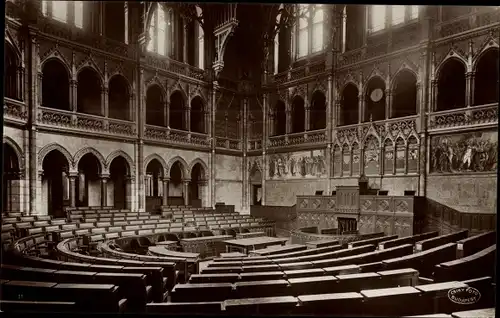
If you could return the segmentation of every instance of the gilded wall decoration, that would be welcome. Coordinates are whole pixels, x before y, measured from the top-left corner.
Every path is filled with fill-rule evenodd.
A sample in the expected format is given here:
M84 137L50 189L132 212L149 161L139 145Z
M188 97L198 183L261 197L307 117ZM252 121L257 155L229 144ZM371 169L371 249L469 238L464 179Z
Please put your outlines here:
M497 169L498 135L497 131L476 131L478 132L433 136L431 139L431 148L430 155L431 159L430 166L430 172L435 173L477 172L493 172Z
M326 160L325 162L326 155L325 150L314 150L312 151L307 151L292 153L271 155L269 159L269 177L272 179L284 178L285 179L294 179L308 177L322 177L326 176Z
M419 148L417 140L415 137L411 136L408 140L408 150L407 157L408 173L416 173L418 170L418 160Z
M380 151L376 137L371 136L365 141L364 162L365 174L370 175L379 174L380 172L379 157Z
M342 160L343 160L342 156L342 152L341 148L337 145L334 147L333 154L333 159L334 157L333 164L333 173L335 177L337 177L341 175L342 167Z
M360 151L359 146L356 142L352 147L352 175L359 175L360 171Z
M342 152L342 169L343 175L349 175L351 170L350 168L351 158L350 152L348 147L347 144L344 144Z
M402 138L398 138L396 142L396 149L395 153L396 155L396 173L404 173L405 171L405 162L406 148L404 140Z
M384 173L387 174L391 174L393 173L394 163L394 147L392 142L390 139L386 139L384 146Z

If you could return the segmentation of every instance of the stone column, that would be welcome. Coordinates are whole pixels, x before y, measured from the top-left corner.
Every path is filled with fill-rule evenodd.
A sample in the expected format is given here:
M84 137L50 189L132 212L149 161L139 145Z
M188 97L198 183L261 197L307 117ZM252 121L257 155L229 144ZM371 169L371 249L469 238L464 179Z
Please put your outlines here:
M190 180L186 180L186 179L182 181L183 183L183 191L184 205L189 205L189 195L188 191Z
M437 80L432 80L431 83L431 96L430 107L430 111L437 111L437 94L438 96L437 87Z
M107 186L109 178L109 175L105 174L107 175L101 175L101 207L106 207L107 205L107 193L108 195ZM128 196L129 196L128 192L127 195Z
M386 89L386 94L385 113L385 119L388 119L392 117L392 111L393 105L392 107L393 101L393 94L392 90L388 89Z
M473 92L474 88L473 85L474 73L472 72L467 72L466 75L466 92L465 96L466 100L465 101L465 106L467 107L471 107L469 106L473 105Z
M272 124L273 121L272 118L273 117L270 112L270 99L268 94L263 94L263 129L262 150L262 154L261 156L262 160L262 164L261 181L262 187L261 204L265 206L265 195L266 173L266 152L268 140L270 135L274 135Z
M163 106L164 112L164 123L165 127L170 127L170 121L169 123L170 117L170 103L168 102L164 102Z
M290 134L292 130L292 114L291 110L287 108L286 111L286 134Z
M76 207L76 182L78 175L75 171L74 173L69 173L69 185L70 183L69 189L70 207Z
M101 112L102 116L107 117L108 117L108 111L109 113L108 104L108 90L107 86L104 86L101 91Z
M191 113L191 107L188 103L185 108L185 117L184 115L185 120L185 124L184 126L186 131L191 131L190 123Z
M183 62L187 64L188 64L188 24L186 20L187 19L182 19L183 25Z
M162 202L163 206L167 206L168 204L169 186L169 178L163 178L163 195Z
M362 91L363 90L360 90L358 96L358 123L362 123L364 121L365 103L364 97Z
M26 46L27 50L31 50L32 54L30 54L31 59L28 61L26 69L25 83L24 87L28 88L26 94L26 104L28 112L28 124L26 128L28 131L28 143L29 153L27 156L28 171L29 175L28 179L29 185L29 197L30 207L29 214L38 214L37 207L37 196L41 197L42 191L41 186L38 190L37 186L38 176L37 171L38 161L37 138L37 95L42 95L41 91L37 92L36 86L38 73L38 55L39 47L34 33L29 32L28 37L26 40ZM41 180L41 175L39 179Z
M207 193L208 180L201 180L198 182L199 196L201 199L201 205L202 207L206 207L207 206L208 196L207 198L208 191Z
M216 195L216 186L215 179L216 175L215 166L216 155L215 150L216 146L215 125L215 118L217 105L216 94L218 87L218 83L214 80L212 89L211 108L210 110L211 114L211 129L210 133L211 139L211 145L210 166L210 201L209 206L215 209Z
M311 108L308 100L306 100L305 103L305 108L304 129L306 132L310 130L310 118Z
M131 209L132 207L131 202L132 204L132 184L134 180L134 177L132 176L127 176L125 180L126 180L126 191L125 208L127 209ZM144 210L146 208L142 208L144 212Z

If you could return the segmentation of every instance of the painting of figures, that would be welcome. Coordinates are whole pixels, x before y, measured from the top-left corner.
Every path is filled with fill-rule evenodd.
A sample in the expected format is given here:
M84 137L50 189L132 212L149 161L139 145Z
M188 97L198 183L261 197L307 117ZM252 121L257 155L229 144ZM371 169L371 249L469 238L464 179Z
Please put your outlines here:
M314 150L312 151L308 151L293 153L276 154L270 156L269 167L269 176L271 179L278 178L285 178L289 179L292 178L317 177L326 176L326 167L325 150Z
M498 133L494 131L481 131L477 132L460 134L434 136L431 140L431 156L430 169L431 173L484 172L495 172L497 168Z

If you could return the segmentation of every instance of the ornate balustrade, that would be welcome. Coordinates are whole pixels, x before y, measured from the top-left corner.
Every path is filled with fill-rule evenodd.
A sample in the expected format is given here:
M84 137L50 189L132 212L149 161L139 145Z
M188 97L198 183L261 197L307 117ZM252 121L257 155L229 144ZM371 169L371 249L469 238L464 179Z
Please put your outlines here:
M429 130L454 128L474 125L492 124L495 125L498 123L498 103L491 104L480 106L476 106L465 108L436 112L429 114Z
M250 139L252 140L248 140L247 150L250 151L254 151L263 149L262 148L262 139Z
M133 122L115 119L94 115L78 113L63 110L53 109L46 107L39 107L38 110L37 119L39 124L52 127L63 128L85 132L94 132L112 135L133 136L136 134L136 124Z
M19 122L23 122L23 123L27 120L28 116L27 107L24 102L19 101L4 97L4 116L5 120L10 121Z
M242 150L242 145L241 140L233 138L221 137L216 137L216 148L219 148L231 150Z
M338 63L339 67L343 67L343 66L355 64L363 60L364 59L363 50L362 48L361 48L353 50L347 51L339 56L339 61Z
M158 126L146 125L144 135L146 140L154 141L158 141L175 144L179 144L189 146L195 146L210 147L210 137L205 134L197 133Z
M317 144L322 143L326 141L326 130L324 129L319 130L304 132L278 136L269 137L269 147L272 148L286 147L307 144Z
M403 117L390 119L342 126L336 128L334 134L338 142L342 144L345 140L350 141L357 140L361 142L373 125L374 132L376 132L381 137L386 137L389 133L392 137L396 137L400 133L406 136L413 131L416 131L417 123L417 115Z
M170 72L183 75L187 77L194 78L200 80L206 80L206 74L205 70L200 69L187 64L176 61L169 58L152 53L148 52L143 60L145 64L151 67L156 68Z
M319 59L315 60L311 60L306 63L308 64L274 75L274 82L279 85L285 84L285 83L294 81L299 80L312 75L319 74L324 72L326 67L324 59Z

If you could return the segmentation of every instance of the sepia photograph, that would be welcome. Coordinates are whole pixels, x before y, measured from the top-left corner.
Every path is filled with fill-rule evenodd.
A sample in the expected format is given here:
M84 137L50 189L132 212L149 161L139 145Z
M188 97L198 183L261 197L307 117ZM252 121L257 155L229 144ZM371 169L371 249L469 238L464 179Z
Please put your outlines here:
M500 6L232 2L5 0L3 85L0 312L11 313L139 315L391 317L495 318L496 278Z

